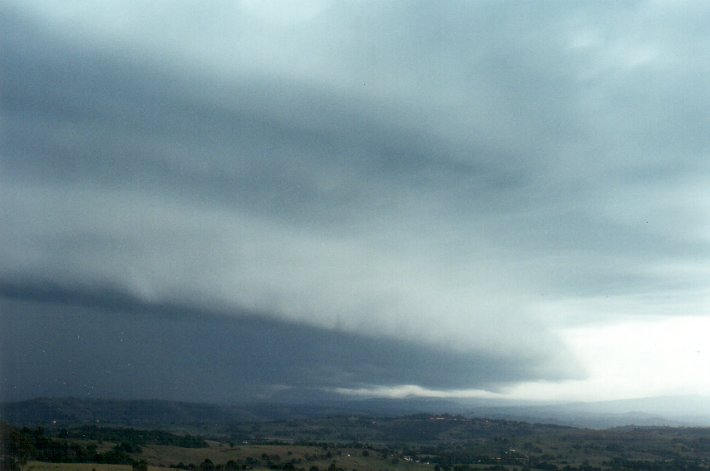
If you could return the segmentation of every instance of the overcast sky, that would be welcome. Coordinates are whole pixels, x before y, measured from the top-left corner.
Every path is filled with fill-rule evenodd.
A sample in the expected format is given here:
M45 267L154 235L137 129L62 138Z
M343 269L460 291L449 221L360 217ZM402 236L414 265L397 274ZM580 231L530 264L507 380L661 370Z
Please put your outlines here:
M287 391L326 391L349 395L480 397L552 400L590 400L674 394L710 394L710 253L710 3L704 2L282 1L5 1L0 2L1 171L0 175L0 316L2 397L12 400L40 396L137 397L224 401L274 397Z

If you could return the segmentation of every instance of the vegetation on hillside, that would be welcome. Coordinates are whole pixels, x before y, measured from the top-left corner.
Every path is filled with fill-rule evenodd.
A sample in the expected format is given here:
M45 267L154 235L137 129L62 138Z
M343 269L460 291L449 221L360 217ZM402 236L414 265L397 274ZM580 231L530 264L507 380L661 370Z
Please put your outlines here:
M78 425L64 429L46 431L40 428L19 428L4 424L2 428L3 469L14 470L31 460L58 463L122 463L141 470L149 465L185 469L208 470L363 471L417 471L536 470L710 470L710 428L635 427L595 430L519 422L444 415L415 415L395 418L341 417L263 423L235 424L216 435L206 437L156 430Z

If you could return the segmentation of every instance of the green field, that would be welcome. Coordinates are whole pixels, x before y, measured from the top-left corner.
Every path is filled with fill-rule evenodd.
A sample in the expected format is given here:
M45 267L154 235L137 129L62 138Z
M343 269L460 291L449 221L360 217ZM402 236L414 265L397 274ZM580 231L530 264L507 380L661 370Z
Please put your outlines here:
M52 463L33 461L29 461L22 469L25 471L49 471L53 470L60 471L132 471L132 466L128 465L103 464L89 463ZM151 468L157 470L162 468Z
M382 457L373 452L366 452L367 456L363 456L363 449L340 447L324 449L323 447L290 445L248 445L232 447L227 445L219 445L206 448L182 448L173 446L147 445L142 447L141 453L132 455L136 460L142 459L154 465L167 466L180 464L199 464L208 459L216 465L225 464L231 460L239 463L258 462L251 468L255 470L278 469L291 469L289 465L293 465L293 469L303 469L308 470L315 466L322 471L334 468L349 471L377 471L395 468L400 471L432 471L435 465L410 462L396 457Z
M87 463L51 463L34 461L30 461L23 467L23 471L102 471L132 471L132 466L128 465L105 464ZM153 466L148 466L148 471L163 471L175 468L169 468Z
M508 421L446 416L415 415L395 418L373 418L339 417L297 421L234 425L211 437L189 436L162 431L114 427L80 426L46 433L40 429L19 429L5 424L2 429L5 438L4 449L28 470L48 469L90 471L133 470L132 463L146 462L153 470L174 468L213 471L393 471L560 470L653 470L710 470L710 428L635 427L595 430Z

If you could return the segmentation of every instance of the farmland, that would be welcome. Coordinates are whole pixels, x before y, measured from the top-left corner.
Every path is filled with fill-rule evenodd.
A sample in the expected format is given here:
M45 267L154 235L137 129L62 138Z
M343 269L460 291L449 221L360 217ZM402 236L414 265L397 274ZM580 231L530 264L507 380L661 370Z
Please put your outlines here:
M203 436L186 433L113 426L77 425L64 429L19 428L3 425L3 449L6 456L12 455L25 471L41 469L115 471L134 469L264 470L309 471L473 471L479 469L512 470L665 470L675 469L698 470L710 469L710 428L632 427L595 430L561 426L458 416L420 414L411 416L382 418L357 416L232 424Z

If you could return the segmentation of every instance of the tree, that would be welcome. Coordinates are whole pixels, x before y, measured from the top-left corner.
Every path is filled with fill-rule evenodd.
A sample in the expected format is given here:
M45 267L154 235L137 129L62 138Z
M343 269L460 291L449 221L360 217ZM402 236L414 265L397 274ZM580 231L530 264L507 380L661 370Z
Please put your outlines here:
M18 430L12 430L9 435L9 439L5 446L7 448L4 452L15 460L20 465L24 465L30 457L34 455L36 451L35 447L31 439L24 433Z

